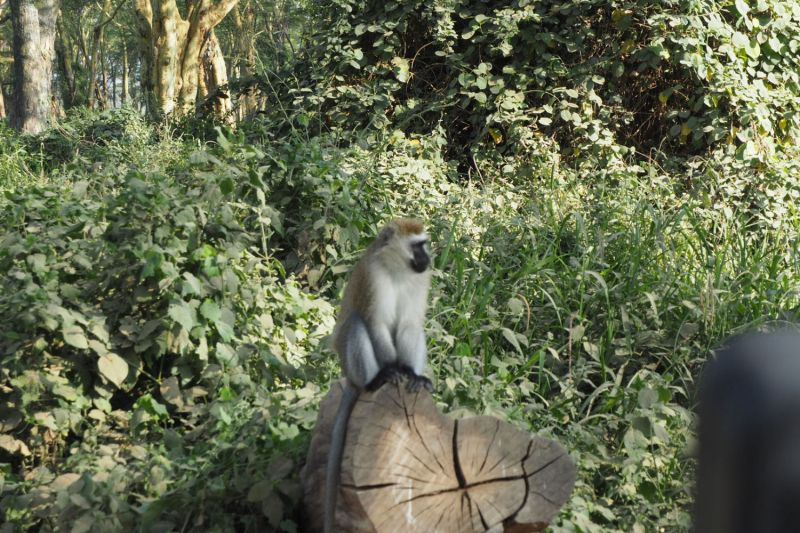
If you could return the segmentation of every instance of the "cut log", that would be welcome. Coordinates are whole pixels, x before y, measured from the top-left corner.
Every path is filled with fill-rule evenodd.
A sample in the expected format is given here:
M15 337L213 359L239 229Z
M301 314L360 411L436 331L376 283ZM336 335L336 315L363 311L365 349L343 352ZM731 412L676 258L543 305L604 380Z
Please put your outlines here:
M562 446L549 439L528 434L496 418L483 416L454 420L439 412L427 390L409 394L403 385L386 384L376 392L363 394L356 403L348 428L342 464L335 530L357 533L454 532L530 532L543 530L570 496L575 479L575 466ZM334 386L322 402L302 480L307 531L315 532L323 530L326 464L332 428L344 386L343 381Z

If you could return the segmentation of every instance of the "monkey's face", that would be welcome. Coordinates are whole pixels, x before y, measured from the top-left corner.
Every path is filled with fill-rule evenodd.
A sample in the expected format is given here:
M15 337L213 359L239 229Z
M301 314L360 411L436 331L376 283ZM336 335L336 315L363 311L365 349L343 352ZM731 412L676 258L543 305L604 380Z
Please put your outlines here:
M411 245L413 255L410 263L411 269L418 273L422 273L426 271L430 264L430 259L425 246L428 242L427 239L422 241L414 242Z

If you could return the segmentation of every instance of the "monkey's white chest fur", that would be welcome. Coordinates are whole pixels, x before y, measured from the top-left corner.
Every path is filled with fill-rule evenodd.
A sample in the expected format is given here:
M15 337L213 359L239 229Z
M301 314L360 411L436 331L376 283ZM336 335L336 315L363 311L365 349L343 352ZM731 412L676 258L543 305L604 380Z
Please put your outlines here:
M428 282L428 274L409 274L401 276L394 276L386 272L380 272L378 284L382 289L375 297L373 311L380 322L389 325L392 329L399 328L405 325L415 325L419 327L424 319L427 304Z

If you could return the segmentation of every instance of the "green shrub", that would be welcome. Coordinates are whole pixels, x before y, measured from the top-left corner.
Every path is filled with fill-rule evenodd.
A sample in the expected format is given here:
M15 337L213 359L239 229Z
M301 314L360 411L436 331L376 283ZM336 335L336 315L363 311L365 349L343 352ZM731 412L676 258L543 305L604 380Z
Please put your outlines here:
M800 42L800 3L763 0L753 3L710 0L642 2L608 0L568 3L546 0L377 2L370 0L342 0L329 4L323 14L329 23L319 27L300 69L296 67L297 85L287 91L284 76L263 84L264 92L273 96L277 86L283 105L271 105L268 114L288 106L302 123L314 115L319 125L361 135L363 128L398 128L408 133L427 133L438 124L446 130L448 156L460 160L463 174L472 163L470 152L494 151L521 156L538 136L555 136L563 153L580 159L631 151L645 159L653 149L671 154L703 153L708 145L732 144L741 160L763 161L781 147L793 147L798 133L797 69L792 57Z

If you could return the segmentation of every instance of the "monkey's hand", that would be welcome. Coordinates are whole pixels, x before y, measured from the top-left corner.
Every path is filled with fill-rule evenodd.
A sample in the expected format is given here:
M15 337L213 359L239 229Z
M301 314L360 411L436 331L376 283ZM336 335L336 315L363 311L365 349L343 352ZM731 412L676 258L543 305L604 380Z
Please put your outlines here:
M372 381L365 387L368 392L373 392L377 390L386 383L397 384L406 376L406 373L394 365L389 365L382 368Z

